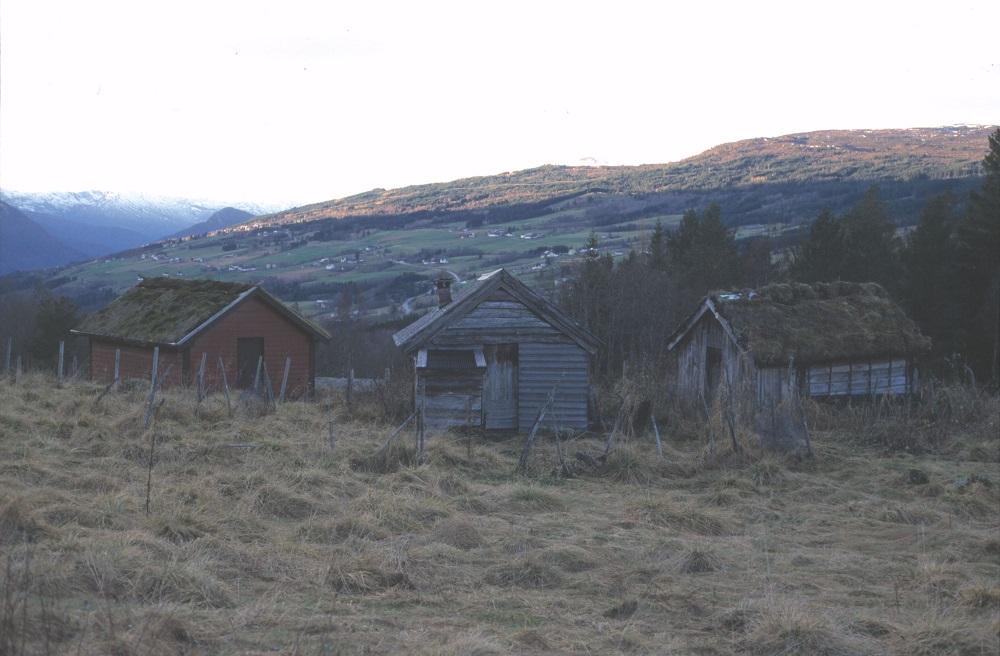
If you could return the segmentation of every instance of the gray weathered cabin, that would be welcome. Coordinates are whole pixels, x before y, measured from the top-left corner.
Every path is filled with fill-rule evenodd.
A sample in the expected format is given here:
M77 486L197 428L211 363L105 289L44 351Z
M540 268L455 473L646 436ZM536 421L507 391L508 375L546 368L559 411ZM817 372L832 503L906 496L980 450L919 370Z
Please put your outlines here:
M930 342L878 284L834 282L814 284L781 284L735 293L717 293L703 299L697 309L668 339L668 350L676 366L677 393L684 399L711 399L721 385L751 385L760 406L775 405L793 389L802 396L839 397L906 394L915 390L917 382L916 358L929 348Z
M439 429L470 424L492 430L526 432L531 426L550 393L555 390L551 409L543 424L564 429L583 429L588 426L589 358L598 348L598 339L505 270L501 269L477 278L451 300L451 277L443 276L436 281L440 306L393 335L396 345L415 359L415 403L423 408L426 427Z

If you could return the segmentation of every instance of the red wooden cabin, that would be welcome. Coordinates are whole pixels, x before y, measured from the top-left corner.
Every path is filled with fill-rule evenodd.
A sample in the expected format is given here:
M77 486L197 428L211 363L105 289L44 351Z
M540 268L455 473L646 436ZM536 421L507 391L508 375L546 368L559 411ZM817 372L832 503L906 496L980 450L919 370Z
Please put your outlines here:
M165 385L194 384L202 358L205 353L204 383L207 389L221 389L223 368L230 387L247 388L254 386L258 362L261 358L277 394L287 357L291 359L285 396L295 398L310 394L315 386L315 343L331 338L328 333L257 286L206 280L185 280L158 278L142 281L103 309L88 317L72 332L90 338L90 379L110 383L114 377L116 350L119 354L119 379L150 378L154 348L159 347L158 371Z

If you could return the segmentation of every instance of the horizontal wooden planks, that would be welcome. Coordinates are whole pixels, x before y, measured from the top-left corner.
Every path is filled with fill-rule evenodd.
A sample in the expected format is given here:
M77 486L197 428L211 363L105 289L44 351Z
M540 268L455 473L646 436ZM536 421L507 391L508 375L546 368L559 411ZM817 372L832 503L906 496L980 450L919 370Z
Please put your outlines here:
M829 365L820 365L809 367L807 377L807 391L810 396L854 396L895 394L904 394L912 389L911 376L913 371L904 359L887 360Z
M550 415L544 424L551 427L557 425L562 428L582 429L587 427L588 421L587 407L589 392L588 358L585 351L575 344L559 343L553 344L532 342L520 344L518 380L519 413L519 430L528 431L554 386L556 391Z
M453 426L463 426L470 422L470 412L472 425L480 425L482 409L482 370L468 370L454 369L445 371L439 370L423 370L418 373L418 389L424 401L424 412L426 425L430 428L443 429Z

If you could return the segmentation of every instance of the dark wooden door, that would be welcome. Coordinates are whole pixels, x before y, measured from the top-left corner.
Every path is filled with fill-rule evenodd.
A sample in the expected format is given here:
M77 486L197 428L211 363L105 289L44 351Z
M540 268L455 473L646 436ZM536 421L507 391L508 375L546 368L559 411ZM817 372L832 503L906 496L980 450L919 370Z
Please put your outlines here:
M512 430L517 427L517 388L518 344L499 344L483 347L486 361L486 371L483 390L483 403L484 423L485 429Z
M248 337L244 338L237 338L237 387L245 389L253 386L257 370L258 361L264 356L264 339L259 337Z

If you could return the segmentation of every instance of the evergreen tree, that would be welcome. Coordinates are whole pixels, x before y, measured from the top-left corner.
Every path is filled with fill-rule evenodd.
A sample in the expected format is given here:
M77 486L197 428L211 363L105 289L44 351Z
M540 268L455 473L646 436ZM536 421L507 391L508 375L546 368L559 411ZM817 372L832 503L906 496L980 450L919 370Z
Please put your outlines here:
M989 150L982 163L986 177L981 191L971 194L968 212L955 229L955 262L956 290L961 308L960 322L965 331L965 355L981 380L986 378L996 384L1000 383L1000 128L989 136Z
M841 222L844 243L842 279L860 282L877 282L890 289L898 289L899 271L897 251L898 247L894 225L889 217L876 186L871 186L859 203L849 210Z
M649 258L651 269L662 271L666 269L667 258L666 243L666 237L661 221L657 220L653 233L650 239L649 252Z
M955 214L955 200L949 193L929 199L922 212L919 223L909 236L901 256L903 268L903 298L909 314L933 340L935 351L945 355L952 353L955 348L955 320L953 267L954 263L954 244L951 238L957 218Z
M693 210L685 213L678 230L667 237L667 269L680 289L684 290L686 302L693 302L710 291L732 287L739 282L741 264L732 232L723 225L720 207L713 203L701 214Z
M36 365L50 366L55 364L58 354L58 345L59 341L68 339L70 329L79 321L78 310L73 301L65 297L53 298L46 290L39 304L35 320L34 332L29 351Z
M823 210L810 227L809 236L796 254L791 269L792 276L797 280L803 282L812 282L837 280L843 278L843 267L845 256L844 238L841 224L829 210Z

